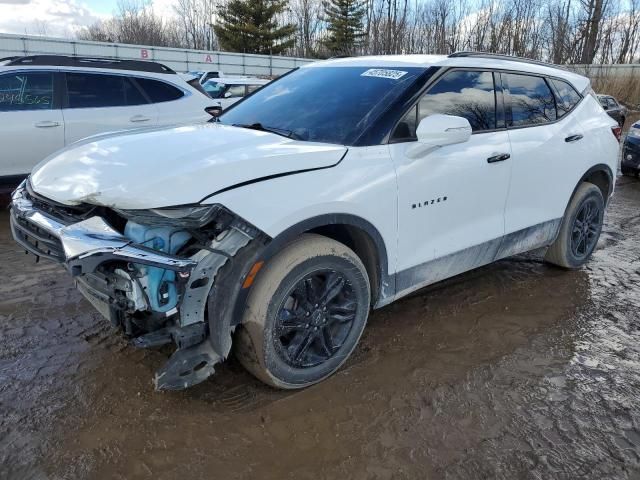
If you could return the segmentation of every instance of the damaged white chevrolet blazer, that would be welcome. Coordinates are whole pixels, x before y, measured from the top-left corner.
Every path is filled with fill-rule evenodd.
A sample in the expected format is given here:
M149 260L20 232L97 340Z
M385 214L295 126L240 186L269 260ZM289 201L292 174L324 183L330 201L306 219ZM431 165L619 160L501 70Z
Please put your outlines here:
M363 331L370 309L381 307L424 286L509 256L547 246L547 261L569 269L583 266L598 243L606 203L613 192L620 130L592 94L588 79L553 66L515 58L461 52L450 56L403 56L338 59L306 65L253 93L223 114L217 123L90 138L44 160L12 196L11 223L14 239L29 252L60 263L71 273L84 297L142 348L175 343L175 352L155 375L157 389L180 389L203 381L233 349L244 366L262 381L280 388L302 388L330 376L349 357Z

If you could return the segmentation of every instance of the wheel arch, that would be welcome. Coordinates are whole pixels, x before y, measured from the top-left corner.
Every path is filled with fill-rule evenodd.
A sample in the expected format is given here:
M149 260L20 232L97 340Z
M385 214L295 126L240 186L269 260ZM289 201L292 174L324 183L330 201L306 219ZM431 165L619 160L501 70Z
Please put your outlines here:
M350 214L323 214L302 221L286 229L271 240L262 253L262 260L267 261L283 248L288 243L305 233L315 233L332 239L345 245L354 251L364 264L370 280L373 306L381 299L393 294L395 285L391 285L388 270L388 259L387 250L382 236L376 227L368 221L358 216Z
M350 214L325 214L309 218L291 226L274 237L264 245L254 263L267 262L293 240L305 233L316 233L335 240L354 250L365 266L370 279L372 305L376 306L383 299L393 296L395 292L395 277L388 274L388 259L387 250L382 236L376 227L363 218ZM240 323L248 295L251 288L242 288L234 309L234 324ZM261 275L257 272L256 279Z
M604 164L598 164L593 166L585 172L575 187L567 204L567 207L580 185L585 182L592 183L598 187L602 193L605 204L606 205L613 190L615 178L613 173L608 165Z

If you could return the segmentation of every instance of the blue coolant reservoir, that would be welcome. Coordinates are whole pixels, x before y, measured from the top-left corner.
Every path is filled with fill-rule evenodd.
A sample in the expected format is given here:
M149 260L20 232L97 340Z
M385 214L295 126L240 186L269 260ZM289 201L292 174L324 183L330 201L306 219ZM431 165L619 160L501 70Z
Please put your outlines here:
M184 246L191 237L189 233L179 228L164 226L144 226L128 220L123 234L136 243L143 245L149 248L171 254L175 254L180 248ZM174 271L151 266L137 265L143 277L139 280L145 290L152 309L159 312L167 312L176 306L178 301Z

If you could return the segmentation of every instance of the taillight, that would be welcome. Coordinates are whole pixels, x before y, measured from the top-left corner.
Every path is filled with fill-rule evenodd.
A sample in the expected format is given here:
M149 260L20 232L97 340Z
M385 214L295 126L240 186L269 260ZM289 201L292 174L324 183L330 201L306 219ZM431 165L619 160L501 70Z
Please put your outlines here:
M620 126L614 126L616 127L611 127L612 132L615 137L619 143L621 141L622 129Z

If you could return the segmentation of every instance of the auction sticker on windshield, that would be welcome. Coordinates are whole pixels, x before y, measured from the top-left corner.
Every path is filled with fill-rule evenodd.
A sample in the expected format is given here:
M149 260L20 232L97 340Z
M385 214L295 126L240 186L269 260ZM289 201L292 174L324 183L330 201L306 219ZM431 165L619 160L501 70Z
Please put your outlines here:
M361 76L384 78L387 78L397 80L409 72L397 70L383 69L369 69L361 74Z

